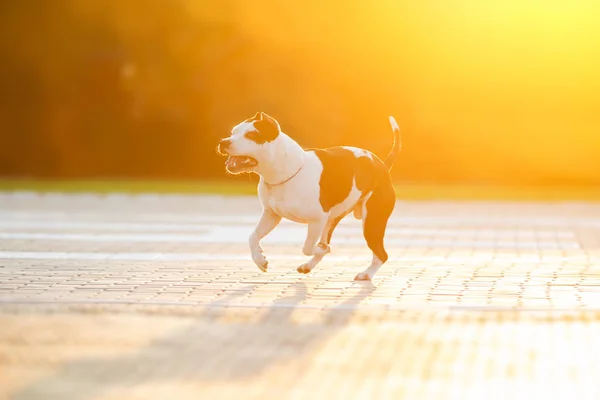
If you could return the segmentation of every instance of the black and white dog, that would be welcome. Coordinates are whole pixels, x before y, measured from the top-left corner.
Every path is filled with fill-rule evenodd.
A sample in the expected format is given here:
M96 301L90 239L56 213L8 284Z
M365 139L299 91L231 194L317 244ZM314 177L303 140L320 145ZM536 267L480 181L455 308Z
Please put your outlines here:
M384 247L384 236L388 220L395 206L395 191L392 185L390 173L393 163L401 148L399 127L393 117L389 118L394 134L394 143L391 151L384 162L368 150L352 147L335 147L323 149L304 149L281 130L278 122L267 114L260 112L253 117L245 120L233 128L230 137L220 141L218 151L223 155L227 155L226 168L232 175L251 171L259 175L258 193L263 209L261 217L249 240L253 260L262 271L267 271L268 263L259 241L272 231L283 218L300 223L308 224L308 231L302 252L313 257L296 269L301 273L309 273L330 250L330 242L333 231L342 218L353 212L356 219L362 219L364 237L373 254L371 265L356 276L355 280L371 280L388 257Z

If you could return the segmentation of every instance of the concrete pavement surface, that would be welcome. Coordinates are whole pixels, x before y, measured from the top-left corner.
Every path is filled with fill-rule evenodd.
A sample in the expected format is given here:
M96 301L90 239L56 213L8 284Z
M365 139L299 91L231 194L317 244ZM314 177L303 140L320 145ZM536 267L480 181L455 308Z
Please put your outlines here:
M300 252L307 227L285 221L263 241L270 271L262 274L251 261L246 241L261 212L256 197L83 195L12 193L0 195L0 399L178 399L247 398L300 399L318 398L363 399L600 398L600 227L600 205L589 203L398 202L385 239L390 258L371 283L353 282L353 277L369 263L371 255L362 237L359 222L347 217L333 234L332 251L310 275L297 274L296 269L307 257Z

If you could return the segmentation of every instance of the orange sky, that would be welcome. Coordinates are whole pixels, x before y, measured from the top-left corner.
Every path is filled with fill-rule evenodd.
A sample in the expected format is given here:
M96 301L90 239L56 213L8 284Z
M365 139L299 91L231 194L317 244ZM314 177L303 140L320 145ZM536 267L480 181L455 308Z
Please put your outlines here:
M531 1L432 1L414 2L389 0L371 3L359 2L354 5L326 6L326 13L308 13L300 3L286 14L298 17L281 19L275 17L280 11L275 8L268 12L247 2L246 9L239 11L241 28L262 40L287 49L296 45L300 52L318 48L319 59L340 61L340 69L331 79L360 76L367 82L382 77L381 86L387 85L411 105L414 122L420 131L435 130L441 143L453 143L446 160L459 170L468 172L475 179L492 174L509 180L525 172L538 183L551 183L556 180L575 182L600 182L600 22L600 2L535 0Z

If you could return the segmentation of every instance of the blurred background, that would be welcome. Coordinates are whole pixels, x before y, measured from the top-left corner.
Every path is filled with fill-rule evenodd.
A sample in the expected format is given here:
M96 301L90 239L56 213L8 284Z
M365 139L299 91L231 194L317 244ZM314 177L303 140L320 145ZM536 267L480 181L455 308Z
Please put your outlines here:
M384 157L393 139L386 116L394 114L403 131L403 153L392 173L400 184L593 187L600 185L600 3L596 1L508 0L403 1L395 0L361 1L181 0L11 0L0 2L0 81L0 176L12 179L241 180L224 175L223 159L215 154L216 144L235 124L261 110L278 119L284 131L308 148L343 144L365 147Z

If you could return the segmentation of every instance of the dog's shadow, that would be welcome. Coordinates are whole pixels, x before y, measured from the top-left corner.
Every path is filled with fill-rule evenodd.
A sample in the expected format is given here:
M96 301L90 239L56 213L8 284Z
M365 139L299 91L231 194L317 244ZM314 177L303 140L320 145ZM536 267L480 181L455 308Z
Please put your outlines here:
M154 341L134 353L111 358L98 357L75 360L59 366L55 373L25 387L13 395L12 399L52 398L85 399L98 397L114 389L133 387L146 383L156 384L162 381L178 380L226 382L254 377L287 361L308 362L310 351L332 335L345 324L352 314L352 305L357 304L370 295L374 289L370 282L360 283L361 289L349 299L325 311L317 311L317 322L307 323L295 323L290 316L307 296L307 287L303 281L292 285L294 292L292 296L279 299L273 306L260 310L261 316L252 320L229 321L218 304L209 304L207 315L202 315L184 329ZM334 324L322 322L335 320Z

